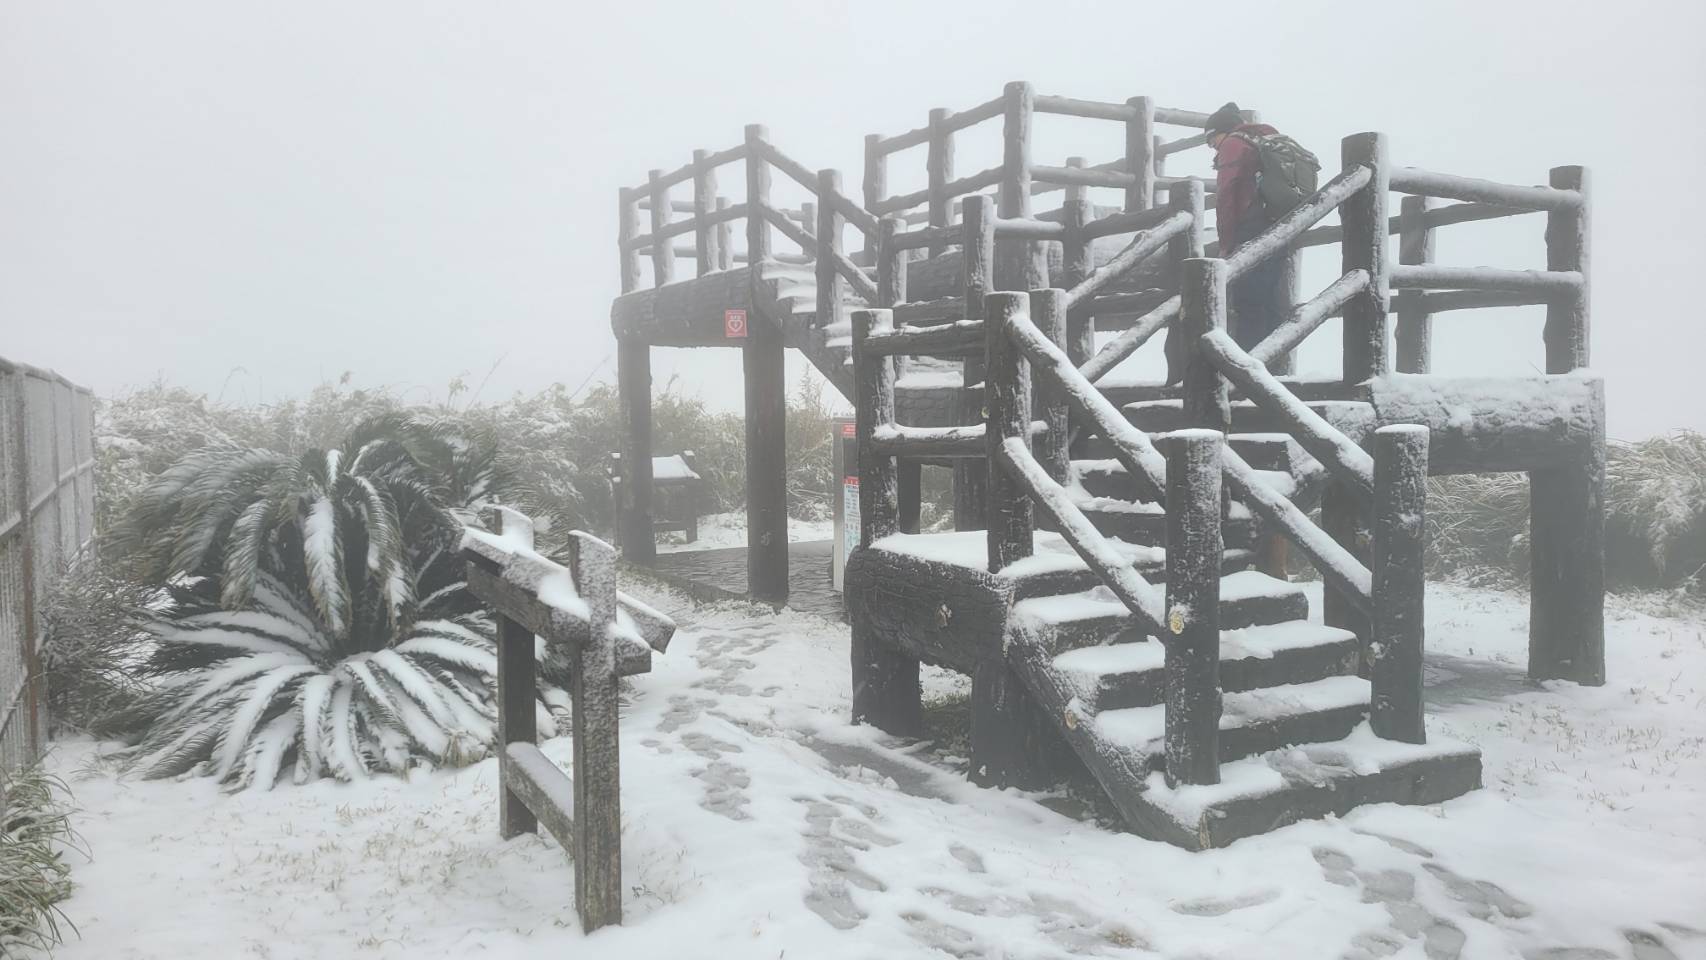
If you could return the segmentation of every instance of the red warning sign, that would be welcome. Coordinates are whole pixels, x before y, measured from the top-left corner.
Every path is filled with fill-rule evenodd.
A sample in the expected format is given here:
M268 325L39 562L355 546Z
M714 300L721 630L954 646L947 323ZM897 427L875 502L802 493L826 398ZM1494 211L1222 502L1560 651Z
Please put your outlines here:
M841 425L841 436L844 438L856 438L856 424L852 422L848 422Z
M748 336L747 311L743 309L727 309L724 316L725 338L744 338Z

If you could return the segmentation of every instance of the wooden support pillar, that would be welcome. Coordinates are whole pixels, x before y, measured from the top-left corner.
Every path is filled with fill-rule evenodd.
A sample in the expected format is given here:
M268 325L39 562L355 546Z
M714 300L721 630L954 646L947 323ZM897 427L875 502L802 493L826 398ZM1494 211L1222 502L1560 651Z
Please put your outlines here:
M919 534L921 521L922 461L911 458L897 458L897 517L900 533Z
M929 114L929 137L927 145L928 224L932 227L946 227L952 222L952 200L945 186L953 179L954 156L953 131L946 125L953 113L945 108L933 108ZM929 256L936 257L946 250L946 245L938 243L929 247Z
M1548 303L1544 332L1547 372L1555 374L1570 372L1589 365L1590 301L1589 267L1590 186L1587 168L1578 166L1564 166L1550 170L1549 182L1552 187L1578 191L1583 198L1579 208L1549 211L1546 224L1547 269L1553 271L1580 271L1584 281L1573 295L1561 296Z
M1531 613L1530 618L1529 675L1535 679L1568 679L1584 685L1602 685L1605 681L1604 580L1604 493L1605 471L1604 410L1602 396L1597 406L1592 438L1582 462L1530 474Z
M770 168L759 152L758 143L768 136L763 125L746 126L747 158L747 252L753 287L747 337L743 352L745 384L745 415L748 593L755 600L780 604L788 598L788 551L785 429L786 415L786 391L782 319L764 314L760 308L760 264L770 256L770 226L763 213L770 202Z
M573 736L574 848L576 908L585 931L622 922L621 821L619 763L619 680L616 669L614 626L617 608L615 553L606 543L579 530L572 534L571 552L576 590L589 607L589 638L581 644L571 678ZM530 660L534 649L530 635L526 645Z
M638 250L631 246L632 242L639 234L639 208L636 194L628 188L622 188L619 192L619 223L618 238L620 289L622 293L628 293L638 289L641 281L641 268Z
M1177 322L1182 338L1182 349L1186 351L1182 380L1183 410L1186 423L1191 426L1225 433L1229 432L1231 415L1228 385L1221 373L1196 345L1200 338L1211 331L1226 329L1227 291L1228 273L1226 260L1199 258L1185 260L1181 294L1181 312Z
M994 290L995 259L994 202L987 196L975 195L965 198L963 206L963 238L965 320L985 319L985 296ZM955 462L955 489L954 525L956 530L984 529L986 525L988 463L980 458L958 458ZM984 356L975 354L966 357L962 364L962 389L959 400L957 422L967 424L985 421L984 388L973 391L971 387L985 381L986 361Z
M714 226L707 221L715 206L717 186L714 168L707 163L711 152L701 149L693 151L693 169L696 269L696 276L703 276L718 268L719 258L716 247L717 233Z
M1365 269L1374 282L1346 302L1343 309L1343 381L1357 384L1388 372L1387 337L1388 272L1386 266L1386 243L1388 232L1387 200L1390 174L1385 136L1378 133L1360 133L1343 138L1341 154L1343 167L1347 170L1359 165L1370 167L1373 175L1368 184L1340 205L1340 217L1343 228L1342 270Z
M1283 260L1283 275L1278 285L1286 308L1280 313L1282 317L1289 316L1293 308L1300 302L1301 258L1301 251L1295 247L1279 255ZM1288 376L1294 372L1295 364L1295 352L1289 351L1273 359L1266 364L1268 370L1276 376Z
M1166 286L1182 290L1184 282L1184 265L1189 259L1205 257L1205 203L1203 182L1193 179L1187 183L1176 185L1169 190L1169 210L1188 213L1192 221L1186 230L1168 242L1165 278ZM1187 340L1182 316L1167 326L1164 347L1167 369L1167 384L1181 383L1184 377L1188 358L1198 353L1194 338Z
M1412 290L1400 293L1395 299L1396 315L1395 343L1396 349L1396 370L1401 373L1428 374L1431 368L1432 315L1427 309L1423 291ZM1410 265L1431 263L1434 257L1434 230L1425 224L1423 217L1429 205L1427 196L1405 195L1400 202L1398 259L1400 264Z
M868 354L862 347L871 333L893 330L891 310L854 310L852 314L855 397L856 443L858 454L861 545L865 548L898 531L900 518L897 459L877 452L870 440L875 427L895 423L893 357ZM895 735L911 736L922 730L922 713L918 661L885 644L869 622L863 604L851 604L852 722L871 724Z
M1374 472L1375 500L1372 523L1372 609L1369 666L1371 686L1371 727L1379 737L1411 743L1423 743L1426 739L1423 711L1423 673L1425 577L1423 561L1429 432L1426 426L1403 424L1378 428L1374 438Z
M1151 209L1154 203L1157 176L1155 158L1154 101L1149 97L1133 97L1126 101L1133 112L1126 122L1125 164L1127 173L1133 175L1135 181L1126 188L1124 209L1129 212Z
M497 653L498 657L497 685L499 750L509 743L537 743L536 712L535 645L532 633L509 617L500 615L498 619ZM537 833L537 819L507 782L508 765L500 763L499 835L507 839L523 833Z
M1321 506L1321 528L1331 537L1365 565L1371 561L1361 504L1356 493L1342 481L1329 478L1323 491ZM1359 672L1366 677L1368 666L1366 653L1371 634L1370 620L1354 602L1328 584L1324 587L1323 620L1325 624L1352 632L1361 640L1365 654Z
M717 255L717 270L731 270L734 265L734 252L732 238L732 223L728 220L719 220L715 228L715 240ZM730 207L727 197L718 196L715 202L715 208L720 215Z
M1070 409L1065 392L1046 380L1034 385L1033 417L1047 423L1047 433L1033 440L1033 453L1052 480L1063 485L1069 483L1070 465L1069 444L1070 436L1069 413ZM1030 316L1043 335L1065 352L1067 345L1065 291L1058 288L1032 290L1029 295Z
M887 155L882 151L880 134L867 134L864 143L864 162L862 184L862 197L865 210L875 213L878 206L887 197ZM864 251L866 264L874 264L876 255L876 237L867 236Z
M655 286L661 286L673 281L674 259L672 240L658 236L669 223L671 212L669 188L659 183L664 171L654 168L648 172L650 209L650 223L652 236L651 253Z
M1605 458L1604 405L1601 395L1587 455L1579 463L1530 474L1531 625L1529 675L1537 679L1564 678L1589 686L1605 683L1604 634L1604 488ZM1589 176L1585 167L1567 166L1551 170L1550 186L1580 191L1583 198L1580 208L1549 212L1546 231L1548 270L1580 270L1584 279L1579 291L1548 303L1545 333L1547 373L1568 373L1588 365L1590 322Z
M1193 429L1175 432L1167 438L1167 503L1166 600L1168 634L1163 637L1166 680L1164 714L1166 779L1170 786L1219 783L1218 727L1222 709L1218 670L1220 654L1220 591L1223 544L1221 522L1221 452L1225 435L1217 431Z
M1003 131L1003 171L998 187L998 215L1004 219L1028 219L1031 215L1031 135L1034 112L1034 90L1028 82L1016 81L1006 85ZM997 289L1027 291L1049 286L1046 247L1041 241L1023 238L997 240L997 266L996 285Z
M987 460L991 465L989 472L987 518L988 570L997 574L1008 565L1031 555L1034 547L1032 505L1028 489L1007 471L997 467L999 447L1006 438L1028 438L1032 407L1029 363L1007 334L1012 317L1028 315L1028 295L1014 292L996 292L985 298L985 323L988 366L986 371L985 402L987 413L985 433Z
M1066 231L1062 241L1062 276L1058 285L1069 290L1081 283L1093 269L1092 242L1082 234L1083 229L1094 217L1087 188L1079 183L1064 187L1063 222ZM1081 367L1095 352L1094 317L1086 303L1068 312L1065 349L1074 366ZM1074 169L1084 168L1086 163L1082 156L1067 158L1066 167Z
M619 401L623 416L624 428L617 496L620 519L618 534L624 557L631 562L648 565L655 561L656 553L654 530L654 489L652 465L652 409L650 345L638 339L620 338L617 345Z
M979 786L1010 787L1026 790L1040 790L1064 780L1072 753L1050 718L1003 659L997 657L980 662L973 673L970 726L970 780Z
M814 264L816 284L816 324L823 329L839 322L845 309L846 295L846 281L836 268L835 256L843 252L844 219L837 206L830 198L841 193L841 180L839 172L831 169L818 171L818 192L822 199L817 208L818 217L817 236L821 251Z

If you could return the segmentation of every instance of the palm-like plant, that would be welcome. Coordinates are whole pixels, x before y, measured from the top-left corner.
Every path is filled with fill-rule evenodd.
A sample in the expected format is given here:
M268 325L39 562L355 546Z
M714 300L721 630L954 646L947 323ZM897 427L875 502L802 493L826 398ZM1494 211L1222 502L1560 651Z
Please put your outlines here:
M146 776L171 776L198 768L232 783L270 786L289 763L298 782L326 774L349 780L376 770L400 771L412 763L459 763L483 755L492 737L495 660L492 626L464 588L457 548L463 520L498 487L494 445L421 419L387 415L356 427L338 448L293 456L270 451L226 448L192 453L142 492L115 543L146 576L169 586L170 603L148 623L155 642L147 664L156 686L127 715L145 726L134 756ZM548 703L567 698L546 680L540 694Z

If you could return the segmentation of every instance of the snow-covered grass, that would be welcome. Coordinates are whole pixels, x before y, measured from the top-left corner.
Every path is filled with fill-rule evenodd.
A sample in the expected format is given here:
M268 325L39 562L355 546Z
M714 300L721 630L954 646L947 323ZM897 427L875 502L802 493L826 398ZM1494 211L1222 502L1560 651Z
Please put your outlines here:
M117 774L89 741L62 744L51 763L72 782L93 860L74 863L78 892L63 906L83 936L55 952L58 958L537 957L777 958L1159 956L1177 958L1457 957L1486 958L1706 957L1706 629L1700 619L1636 612L1613 600L1608 642L1610 684L1596 689L1525 681L1526 603L1514 595L1436 586L1429 595L1432 719L1437 733L1477 743L1485 753L1487 788L1438 807L1371 806L1338 821L1304 823L1197 855L1061 815L1031 795L973 788L926 751L894 745L872 729L849 727L845 628L801 615L730 606L692 611L652 674L634 678L622 725L626 925L583 937L572 909L572 868L555 844L539 837L498 840L493 762L458 771L225 795L211 781L145 782ZM933 699L965 689L957 678L930 673ZM544 753L566 765L572 744L559 738Z

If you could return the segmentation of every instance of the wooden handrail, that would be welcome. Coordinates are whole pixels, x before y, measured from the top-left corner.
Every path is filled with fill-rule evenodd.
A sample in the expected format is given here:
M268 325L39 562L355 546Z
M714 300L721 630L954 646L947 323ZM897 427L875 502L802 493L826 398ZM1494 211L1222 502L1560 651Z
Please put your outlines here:
M944 194L950 196L973 193L1000 182L1005 168L997 166L950 182L941 187ZM928 187L908 194L889 197L873 205L871 213L880 216L898 212L929 201L932 191Z
M1258 517L1279 531L1300 549L1321 574L1323 580L1365 614L1370 612L1372 592L1372 574L1355 556L1314 523L1289 499L1281 495L1264 481L1235 450L1228 446L1222 449L1223 475L1232 492Z
M1200 348L1220 372L1258 406L1282 418L1301 446L1346 482L1364 503L1373 503L1373 461L1369 454L1317 414L1287 389L1259 362L1246 353L1222 330L1211 330L1200 337Z
M1073 185L1120 188L1128 187L1136 182L1136 177L1129 173L1113 171L1100 171L1087 168L1058 167L1041 165L1032 165L1032 175L1035 182L1056 184L1064 186Z
M1139 211L1121 212L1090 221L1083 227L1082 234L1087 239L1093 239L1130 232L1135 232L1151 228L1164 221L1174 214L1172 210L1164 206Z
M1337 175L1307 200L1248 242L1243 244L1226 259L1231 278L1235 278L1253 266L1279 253L1295 241L1308 229L1370 183L1374 173L1368 166L1358 165Z
M1024 439L1008 438L996 450L1002 466L1013 478L1028 488L1034 503L1055 519L1056 528L1071 547L1138 619L1146 634L1164 636L1162 601L1152 585L1139 574L1129 560L1121 556L1095 528L1062 486L1054 481L1032 455Z
M1130 356L1157 332L1178 318L1182 304L1181 296L1175 294L1139 318L1129 327L1104 346L1078 370L1087 381L1094 383Z
M1066 301L1069 309L1121 277L1154 254L1165 248L1171 239L1189 228L1193 217L1188 213L1177 210L1154 227L1137 235L1130 243L1066 294Z
M1165 459L1145 434L1127 421L1122 413L1073 366L1069 357L1057 346L1026 316L1018 315L1010 319L1006 334L1030 362L1033 372L1046 377L1065 397L1069 405L1115 447L1115 455L1137 481L1143 493L1154 500L1164 497L1166 469Z
M1397 192L1492 204L1529 210L1563 211L1579 209L1583 202L1581 192L1540 186L1517 186L1479 179L1439 173L1413 168L1396 168L1390 174L1390 188Z
M1579 290L1584 281L1579 271L1545 271L1513 270L1485 267L1451 267L1432 264L1398 264L1389 269L1389 282L1392 288L1493 291L1544 294L1568 294Z
M986 424L977 424L943 427L918 427L890 423L876 425L872 433L871 444L880 455L922 458L966 458L986 456L985 436ZM1033 420L1029 426L1030 438L1035 439L1046 435L1049 425L1043 420Z
M1250 351L1251 357L1264 365L1290 352L1295 348L1329 318L1337 314L1348 299L1365 289L1371 280L1366 270L1354 269L1341 277L1312 299L1295 307L1290 316Z

